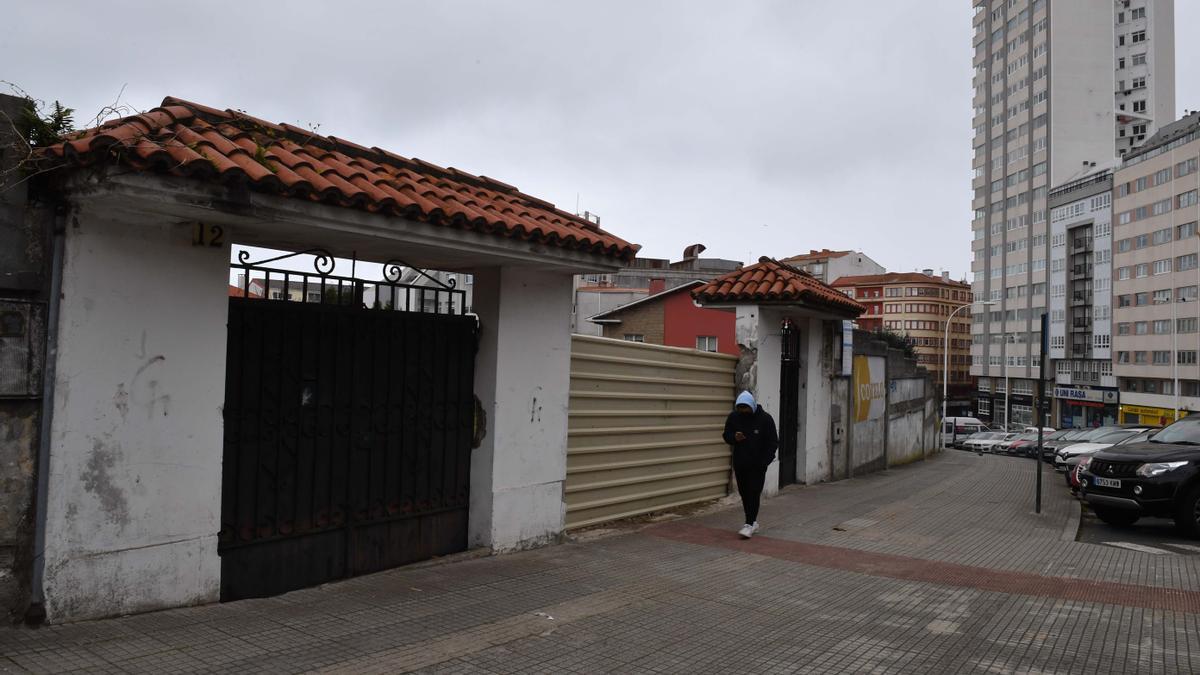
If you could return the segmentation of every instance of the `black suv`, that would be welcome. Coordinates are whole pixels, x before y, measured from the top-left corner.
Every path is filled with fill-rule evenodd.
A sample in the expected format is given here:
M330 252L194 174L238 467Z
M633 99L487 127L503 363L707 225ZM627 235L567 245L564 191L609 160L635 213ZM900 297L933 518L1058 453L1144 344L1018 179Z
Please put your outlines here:
M1149 441L1111 447L1081 461L1080 481L1084 496L1098 517L1105 522L1114 525L1131 525L1142 516L1172 517L1180 530L1192 536L1200 535L1200 415L1185 418L1163 429Z

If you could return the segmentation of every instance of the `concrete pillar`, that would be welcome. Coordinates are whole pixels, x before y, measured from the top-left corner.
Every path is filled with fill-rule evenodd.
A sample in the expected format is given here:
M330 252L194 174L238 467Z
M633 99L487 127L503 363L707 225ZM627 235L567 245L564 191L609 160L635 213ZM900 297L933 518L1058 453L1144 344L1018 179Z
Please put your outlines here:
M736 333L739 344L756 352L755 364L751 376L746 378L753 386L748 387L758 403L779 423L780 412L781 321L784 315L778 310L753 306L739 306L737 310ZM775 461L768 467L763 495L770 496L779 492L779 462L777 456Z
M228 248L193 247L191 227L185 224L135 225L81 216L67 228L59 331L46 522L45 579L47 618L53 622L101 617L218 600L220 575L217 536L220 527L227 306Z
M810 318L796 321L804 329L803 352L802 390L801 394L805 410L800 418L808 422L801 427L800 454L804 461L803 465L798 464L798 471L803 472L799 479L807 485L829 480L831 476L830 457L831 442L830 413L833 403L830 367L832 360L831 345L827 344L824 322L820 319Z
M570 319L572 303L571 275L540 272L524 268L507 267L476 270L474 280L474 308L481 323L480 346L476 364L475 390L486 416L486 431L481 444L472 454L469 543L497 550L512 550L541 544L556 539L563 531L565 512L563 489L566 472L567 423L570 367Z

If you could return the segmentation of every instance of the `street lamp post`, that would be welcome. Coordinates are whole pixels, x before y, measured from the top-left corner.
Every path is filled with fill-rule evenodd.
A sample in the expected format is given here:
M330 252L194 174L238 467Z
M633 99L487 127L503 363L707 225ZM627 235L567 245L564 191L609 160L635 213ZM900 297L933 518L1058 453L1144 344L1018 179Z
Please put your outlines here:
M941 429L939 434L942 450L945 450L945 442L944 431L945 421L947 417L948 385L949 371L948 367L949 355L949 329L954 316L963 309L977 305L985 306L992 306L998 303L994 301L975 301L961 306L952 311L946 321L944 334L943 351L944 359L942 376L943 382L943 395Z

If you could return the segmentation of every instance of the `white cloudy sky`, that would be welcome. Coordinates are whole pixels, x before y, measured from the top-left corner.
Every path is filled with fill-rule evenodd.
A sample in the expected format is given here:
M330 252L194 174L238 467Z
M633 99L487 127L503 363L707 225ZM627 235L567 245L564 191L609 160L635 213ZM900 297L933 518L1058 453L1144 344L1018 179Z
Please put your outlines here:
M321 132L497 178L573 211L575 206L601 214L605 228L644 246L643 255L677 258L688 243L704 243L710 255L746 260L824 247L861 249L890 269L946 268L957 277L969 271L971 13L969 0L840 2L675 0L670 2L428 0L424 2L208 2L200 4L13 0L0 23L0 79L16 83L39 99L60 99L87 118L124 90L123 102L138 109L152 108L167 94L297 125L319 124ZM1179 110L1200 108L1200 18L1200 0L1176 0Z

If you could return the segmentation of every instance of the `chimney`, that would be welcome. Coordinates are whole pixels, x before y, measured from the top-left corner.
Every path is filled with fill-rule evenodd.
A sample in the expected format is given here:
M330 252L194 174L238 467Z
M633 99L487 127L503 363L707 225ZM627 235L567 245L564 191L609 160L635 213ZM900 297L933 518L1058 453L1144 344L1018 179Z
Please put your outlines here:
M921 271L926 276L933 276L933 269L928 268Z
M950 279L950 275L949 271L942 271L941 276L944 281L949 281Z
M665 291L666 289L666 284L665 279L660 278L650 279L649 292L648 294L652 296Z

